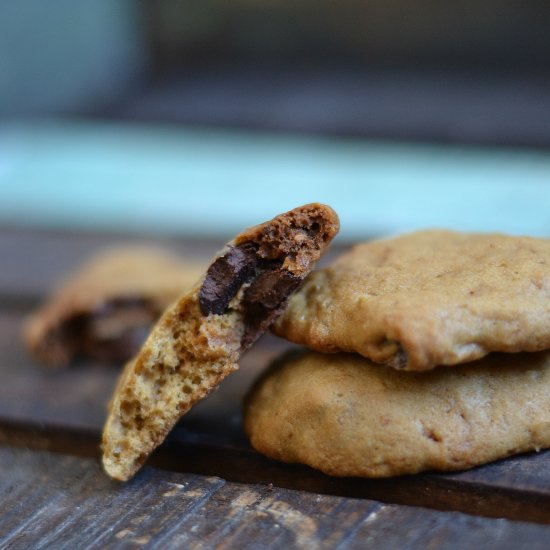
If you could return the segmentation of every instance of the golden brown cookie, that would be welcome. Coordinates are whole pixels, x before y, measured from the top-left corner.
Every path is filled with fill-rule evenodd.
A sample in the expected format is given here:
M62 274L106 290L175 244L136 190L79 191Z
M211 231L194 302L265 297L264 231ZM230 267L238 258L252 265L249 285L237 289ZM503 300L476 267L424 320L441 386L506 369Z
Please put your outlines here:
M127 364L115 393L103 435L103 466L111 477L121 480L129 479L146 459L152 450L159 445L176 422L194 403L201 399L227 375L237 369L240 356L269 326L284 308L291 293L295 291L338 231L338 218L331 208L318 204L310 204L292 210L256 227L246 230L229 243L214 260L199 283L167 310L152 331L137 357Z
M255 449L273 459L306 464L334 476L382 477L415 473L425 470L456 470L468 468L514 454L550 447L550 352L511 354L492 354L477 362L450 369L438 369L425 373L414 373L381 368L363 357L352 354L324 354L309 351L284 356L256 385L248 397L245 409L245 429Z
M357 245L326 268L313 274L291 300L284 314L272 328L275 333L296 343L324 352L356 352L375 361L408 370L427 370L439 365L452 365L477 359L492 351L514 352L550 349L550 240L492 234L466 234L447 231L424 231Z
M205 268L199 264L184 261L159 248L133 246L104 251L81 268L59 286L47 303L29 317L24 326L24 338L28 348L37 360L49 366L58 367L66 365L77 356L112 362L124 362L135 354L145 339L151 327L168 305L196 282Z

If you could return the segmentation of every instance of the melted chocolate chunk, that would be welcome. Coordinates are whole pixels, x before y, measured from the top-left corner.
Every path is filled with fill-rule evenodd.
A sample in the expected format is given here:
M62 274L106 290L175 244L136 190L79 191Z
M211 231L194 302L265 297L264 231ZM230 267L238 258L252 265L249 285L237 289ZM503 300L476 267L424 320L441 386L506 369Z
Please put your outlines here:
M106 304L102 311L97 312L89 317L82 340L82 351L85 355L98 360L114 362L123 362L131 358L139 349L145 340L152 326L162 312L151 303L146 300L117 300Z
M264 330L265 331L286 305L288 298L298 287L302 281L302 277L297 277L287 270L281 268L282 259L262 259L257 256L257 245L251 242L231 249L225 255L215 260L209 268L199 293L200 308L203 315L225 313L229 303L244 283L252 281L244 293L241 305L243 310L245 329L241 342L242 349L248 348Z
M85 358L107 362L121 363L127 360L135 354L145 340L151 327L162 312L149 301L138 298L123 298L106 302L93 311L75 316L58 329L52 337L61 348L58 352L63 354L59 362L68 362L73 358Z
M241 246L233 248L223 256L215 260L208 269L205 279L199 293L199 303L202 314L206 316L211 313L218 314L223 314L226 310L229 303L236 294L241 286L253 276L259 261L256 255L256 246L252 243L246 243Z
M298 287L303 280L284 269L266 270L256 278L245 292L243 299L245 330L241 343L243 349L247 348L256 340L260 333L266 330L286 305L288 298Z

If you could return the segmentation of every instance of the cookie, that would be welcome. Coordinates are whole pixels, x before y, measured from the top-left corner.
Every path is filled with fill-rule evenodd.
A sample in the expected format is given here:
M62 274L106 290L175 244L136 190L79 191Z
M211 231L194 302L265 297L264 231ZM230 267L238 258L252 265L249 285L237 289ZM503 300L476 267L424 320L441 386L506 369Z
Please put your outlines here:
M338 218L331 208L318 204L309 204L280 215L272 220L247 230L228 243L213 261L201 281L165 312L150 334L136 358L127 364L114 395L103 435L103 465L106 472L115 479L126 480L134 474L153 449L159 445L180 417L230 373L237 369L240 356L269 326L284 308L290 295L295 291L338 231Z
M191 287L202 274L203 267L198 264L184 261L159 248L134 246L107 250L101 253L61 284L45 305L31 315L24 325L24 340L29 350L39 362L52 367L60 367L69 364L73 359L82 357L109 362L124 362L133 356L145 339L151 327L167 306L185 290Z
M309 351L283 357L257 384L247 398L244 423L247 434L254 448L267 456L281 461L305 464L334 476L386 477L429 470L461 470L518 453L550 447L550 352L510 354L492 354L476 362L451 369L437 369L422 374L382 368L356 354L325 354Z
M317 351L330 352L356 352L374 361L400 369L422 371L441 365L453 365L478 359L493 351L509 352L538 351L550 348L550 240L492 234L466 234L447 231L425 231L357 245L326 268L313 274L290 301L288 308L272 329L276 334Z

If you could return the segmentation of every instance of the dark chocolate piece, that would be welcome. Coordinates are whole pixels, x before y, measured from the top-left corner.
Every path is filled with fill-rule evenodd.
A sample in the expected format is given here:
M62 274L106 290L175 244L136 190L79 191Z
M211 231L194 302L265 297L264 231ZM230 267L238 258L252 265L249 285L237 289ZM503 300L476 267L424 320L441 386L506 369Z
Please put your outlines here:
M296 276L284 269L277 268L265 271L258 276L245 291L243 299L245 330L241 343L243 349L248 348L257 339L258 335L265 331L286 305L288 298L298 287L302 283L302 278Z
M81 348L80 352L84 355L101 361L122 362L133 356L145 340L152 326L161 313L153 304L145 300L118 300L107 304L103 311L90 315L85 322L81 336Z
M401 370L406 368L408 364L408 357L406 352L400 343L398 344L395 354L387 364L396 369Z
M243 285L252 279L251 283L244 293L242 304L246 328L242 340L242 346L245 350L255 341L260 333L266 330L285 305L288 298L298 287L302 279L281 268L282 260L268 260L257 257L258 246L251 242L230 249L226 254L216 259L209 268L199 293L200 308L203 315L225 313L229 303Z
M238 247L233 247L223 256L216 259L209 268L199 293L199 302L202 315L215 314L223 314L226 310L229 303L236 294L241 286L254 275L258 260L256 253L257 247L252 243L247 243Z
M93 311L73 317L57 328L45 342L45 352L59 356L66 362L74 358L86 357L98 361L118 363L126 360L136 353L145 340L151 327L161 313L150 301L134 298L123 298L106 302Z

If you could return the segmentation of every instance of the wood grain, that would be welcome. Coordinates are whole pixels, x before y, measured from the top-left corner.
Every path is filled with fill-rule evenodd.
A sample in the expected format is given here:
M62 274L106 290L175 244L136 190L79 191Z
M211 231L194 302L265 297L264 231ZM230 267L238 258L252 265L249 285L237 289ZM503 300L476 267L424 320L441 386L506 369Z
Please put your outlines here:
M550 527L518 522L480 518L457 513L446 513L417 508L377 503L373 501L329 496L255 484L246 486L225 481L218 477L165 472L147 466L130 482L122 485L108 479L100 470L96 461L48 453L0 447L2 514L0 518L0 543L3 548L54 548L58 549L89 548L264 548L268 549L383 548L456 548L477 545L485 549L513 550L546 548Z

